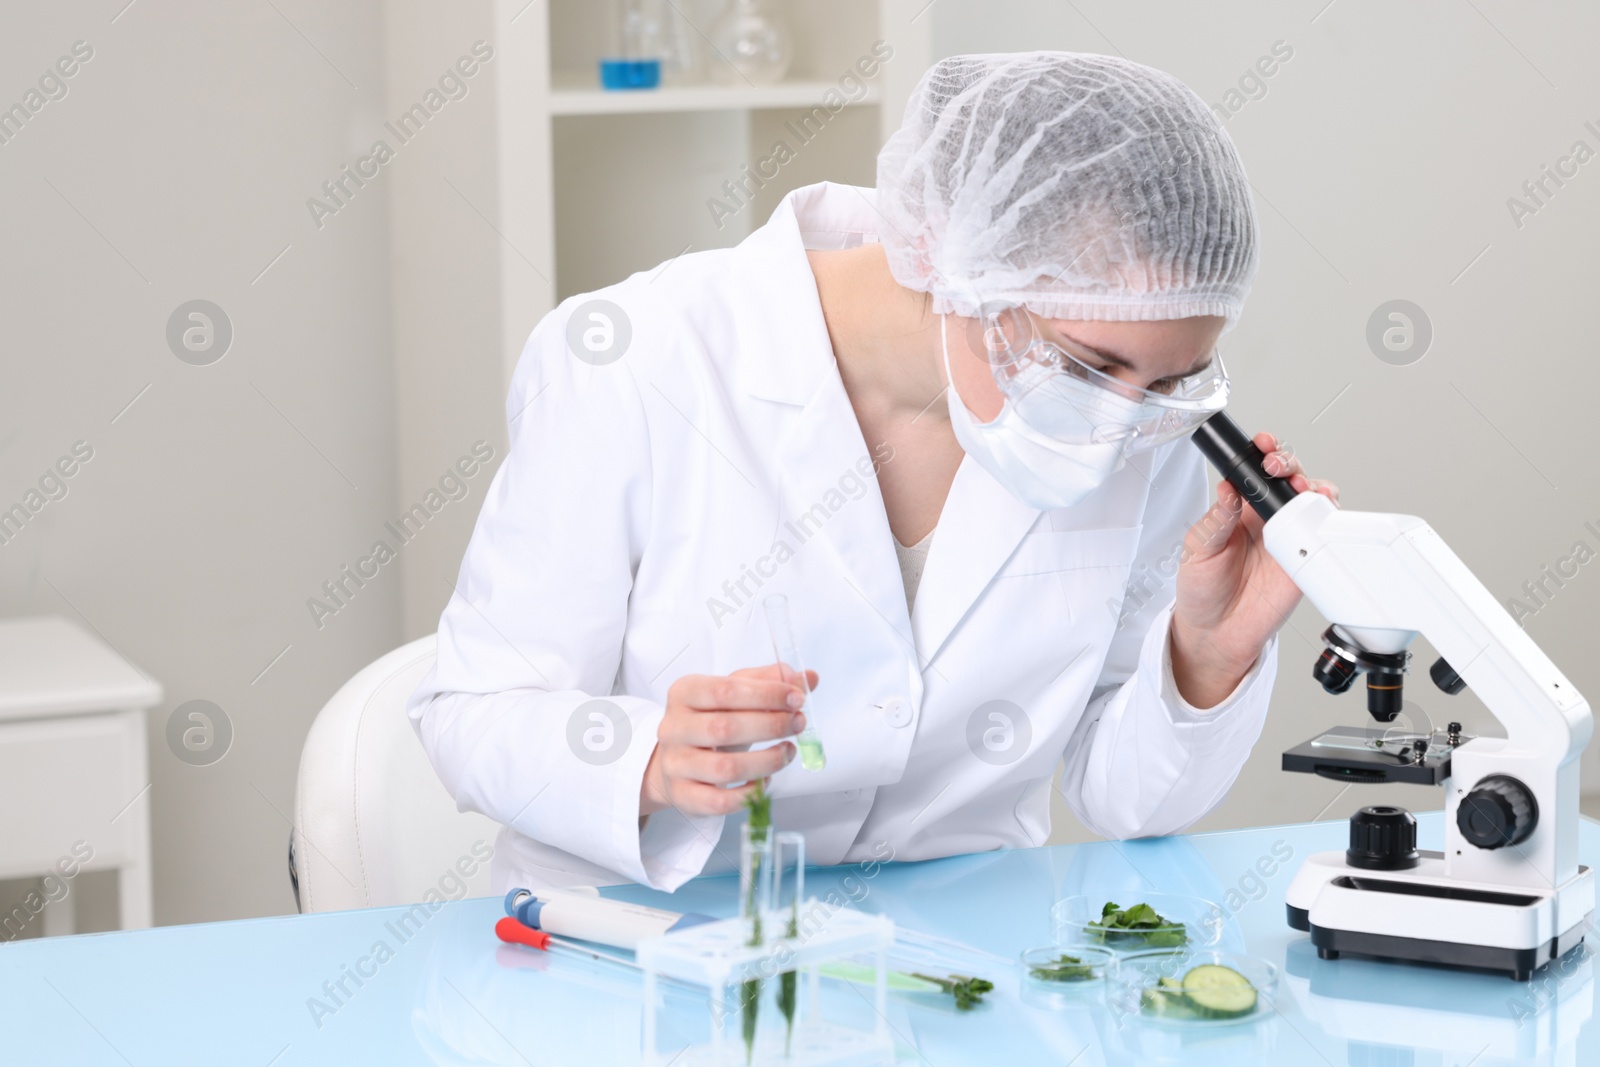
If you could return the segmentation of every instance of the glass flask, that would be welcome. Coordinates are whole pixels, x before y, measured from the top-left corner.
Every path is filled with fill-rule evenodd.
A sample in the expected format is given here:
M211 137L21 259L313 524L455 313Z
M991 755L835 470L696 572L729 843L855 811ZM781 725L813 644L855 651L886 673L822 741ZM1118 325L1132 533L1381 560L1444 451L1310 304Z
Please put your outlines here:
M705 78L700 32L691 21L692 7L687 0L663 0L660 18L661 81L663 85L680 86L700 84Z
M709 59L714 77L723 84L765 86L779 82L788 71L793 57L793 41L790 29L773 0L732 0L730 7L717 22L710 37L715 52Z
M659 21L648 0L613 0L612 20L607 51L599 60L599 71L602 88L609 90L655 89L660 85L662 64Z

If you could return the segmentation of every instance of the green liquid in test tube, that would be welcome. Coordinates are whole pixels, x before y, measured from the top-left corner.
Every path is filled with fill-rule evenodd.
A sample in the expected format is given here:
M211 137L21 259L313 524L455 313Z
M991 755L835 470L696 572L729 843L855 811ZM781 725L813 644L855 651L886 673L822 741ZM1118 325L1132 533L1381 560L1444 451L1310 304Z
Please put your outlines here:
M810 691L805 669L798 652L789 613L787 597L775 594L766 598L764 602L769 629L777 659L799 673L799 684L805 695L805 703L802 709L807 718L806 728L795 738L802 767L810 772L825 768L826 761L822 741L814 726L810 698Z

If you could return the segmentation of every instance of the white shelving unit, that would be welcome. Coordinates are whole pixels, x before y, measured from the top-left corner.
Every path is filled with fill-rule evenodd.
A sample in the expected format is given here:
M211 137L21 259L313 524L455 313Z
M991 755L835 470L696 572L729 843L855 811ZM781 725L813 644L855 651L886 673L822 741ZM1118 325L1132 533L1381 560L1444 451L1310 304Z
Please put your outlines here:
M788 190L822 179L871 184L881 140L899 124L906 98L930 61L930 32L925 0L778 0L795 38L795 60L786 81L769 87L704 84L625 93L599 89L597 63L605 43L609 3L584 0L495 0L499 216L507 241L500 262L502 371L507 382L532 326L562 298L603 286L687 251L733 245L762 223ZM748 198L729 194L725 185L771 154L776 141L786 141L794 156ZM706 65L721 63L706 39L729 0L672 0L699 34ZM857 89L857 62L864 59L878 69Z
M742 111L796 108L804 110L812 107L836 86L832 83L817 81L794 81L766 87L682 86L643 92L616 92L571 85L558 85L551 93L549 107L551 116L635 114L725 110ZM876 84L867 86L864 97L851 102L850 106L877 105L883 95Z
M0 922L0 938L9 940L35 929L45 936L75 933L75 910L79 892L72 884L80 870L117 870L120 929L143 929L153 924L151 836L146 711L163 701L162 687L77 623L56 616L0 620L0 767L0 805L14 815L0 831L0 880L43 877L64 890L59 897L34 891Z

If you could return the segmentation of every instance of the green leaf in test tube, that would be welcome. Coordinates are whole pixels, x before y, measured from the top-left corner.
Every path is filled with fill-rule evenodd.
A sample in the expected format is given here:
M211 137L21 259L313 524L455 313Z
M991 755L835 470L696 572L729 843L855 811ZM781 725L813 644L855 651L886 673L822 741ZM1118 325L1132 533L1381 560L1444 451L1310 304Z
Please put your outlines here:
M810 772L825 768L826 759L821 738L815 727L810 699L811 694L805 668L801 660L795 639L786 596L774 593L763 602L777 660L799 673L798 683L806 698L802 710L807 717L806 727L795 739L802 767Z

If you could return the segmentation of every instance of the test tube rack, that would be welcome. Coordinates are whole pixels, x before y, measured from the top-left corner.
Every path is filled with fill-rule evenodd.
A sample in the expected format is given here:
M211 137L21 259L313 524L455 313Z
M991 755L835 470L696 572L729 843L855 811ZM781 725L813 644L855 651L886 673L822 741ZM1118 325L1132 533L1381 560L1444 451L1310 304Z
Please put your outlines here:
M758 945L748 945L750 922L741 917L698 925L645 940L637 947L636 958L644 973L644 1062L659 1067L745 1067L746 1063L777 1064L793 1067L893 1064L894 1049L887 1025L888 952L894 941L894 924L889 918L834 906L812 898L800 904L796 938L773 937ZM822 1018L818 970L826 963L870 957L875 969L874 994L875 1024L869 1032ZM687 1048L659 1049L657 1012L662 1010L656 987L660 977L707 987L711 1041ZM758 1027L756 1048L748 1057L738 1025L739 1009L736 991L745 979L763 978L763 1014L778 1015L770 994L780 973L796 971L801 989L791 1042L786 1042L782 1025ZM763 914L763 928L775 931L787 930L790 914L784 909Z

